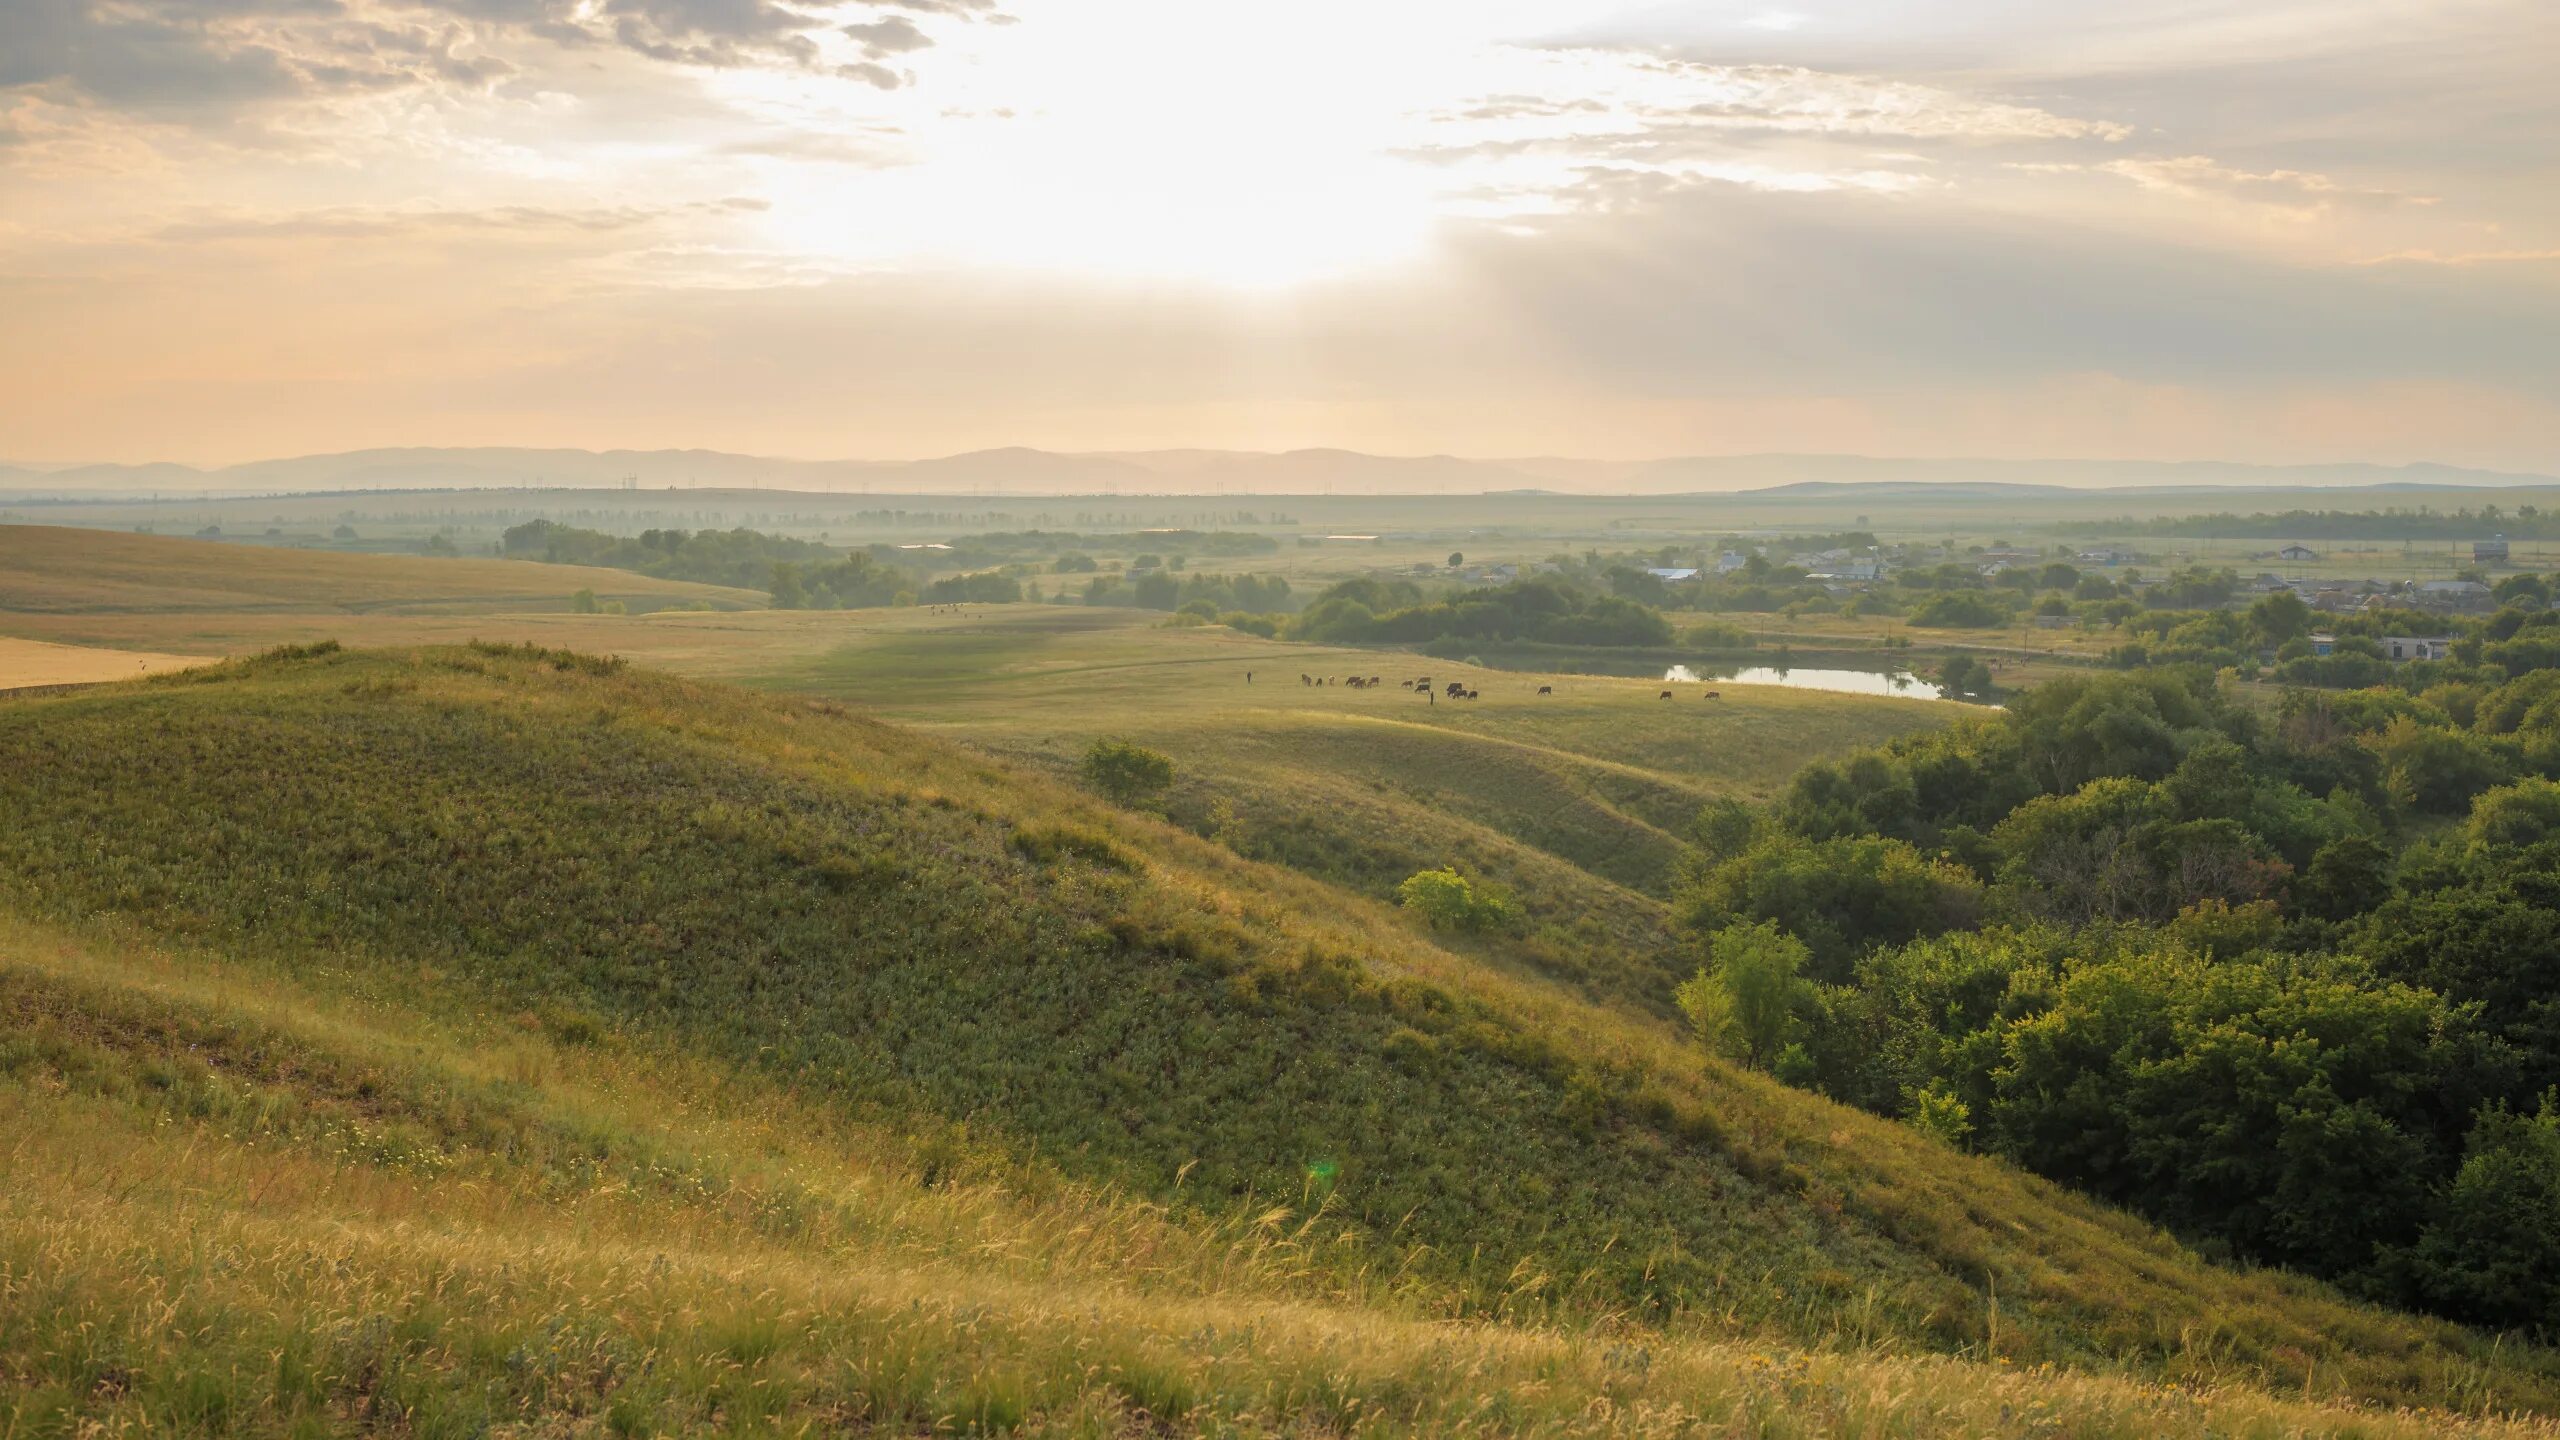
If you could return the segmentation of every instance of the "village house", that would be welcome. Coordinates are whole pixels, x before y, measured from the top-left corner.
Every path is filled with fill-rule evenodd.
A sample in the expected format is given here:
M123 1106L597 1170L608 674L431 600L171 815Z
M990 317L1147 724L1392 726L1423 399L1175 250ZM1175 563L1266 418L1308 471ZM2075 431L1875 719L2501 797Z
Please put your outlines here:
M2395 636L2383 638L2380 643L2386 657L2396 662L2444 660L2450 658L2451 648L2457 637L2445 635L2441 636L2407 637Z
M2279 559L2289 562L2300 563L2315 562L2322 558L2318 552L2301 544L2293 544L2282 548L2277 553Z
M2494 597L2489 585L2473 580L2424 581L2417 588L2414 598L2424 607L2460 611L2477 611L2489 609Z

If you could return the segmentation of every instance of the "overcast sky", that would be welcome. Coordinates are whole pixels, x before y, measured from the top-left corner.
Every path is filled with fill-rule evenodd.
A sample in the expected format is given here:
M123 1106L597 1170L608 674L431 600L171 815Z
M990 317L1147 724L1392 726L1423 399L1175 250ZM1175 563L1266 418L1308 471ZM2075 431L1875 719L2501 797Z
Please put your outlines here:
M1194 446L1630 457L1755 452L2446 462L2560 471L2560 4L2547 0L1684 0L1295 0L0 0L0 459L231 460L382 444L693 446L812 457L904 458L1017 443L1075 450Z

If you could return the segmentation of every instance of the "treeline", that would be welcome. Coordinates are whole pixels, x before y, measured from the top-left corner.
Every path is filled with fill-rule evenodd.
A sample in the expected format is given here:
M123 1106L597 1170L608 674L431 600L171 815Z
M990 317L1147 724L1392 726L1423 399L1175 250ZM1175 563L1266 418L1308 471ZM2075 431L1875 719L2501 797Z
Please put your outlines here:
M2442 512L2429 507L2372 511L2301 510L2243 515L2224 513L2149 518L2121 517L2095 527L2112 533L2171 537L2309 540L2478 540L2496 537L2545 539L2560 537L2560 517L2528 503L2510 510L2493 504ZM2046 527L2052 533L2086 534L2094 527L2076 522Z
M1807 769L1766 809L1723 803L1703 815L1679 910L1710 958L1680 1000L1712 1041L1802 1084L2135 1208L2208 1248L2322 1275L2368 1296L2485 1325L2560 1334L2560 783L2560 670L2427 700L2397 692L2290 692L2271 709L2235 702L2201 669L2059 679L2021 695L2003 715Z
M1900 617L1922 628L1968 629L1994 628L2023 623L2034 614L2076 615L2114 604L2120 614L2141 608L2127 587L2103 573L2060 561L2018 565L1988 576L1971 560L1895 569L1857 579L1844 593L1807 566L1751 553L1736 570L1720 574L1707 570L1678 581L1651 572L1657 568L1689 568L1665 555L1558 557L1558 577L1617 597L1663 609L1716 613ZM2152 587L2166 604L2219 605L2238 592L2241 580L2228 570L2188 569L2171 574ZM1806 538L1806 542L1872 540L1856 533ZM1843 544L1836 549L1874 549Z
M537 518L503 531L500 553L510 557L619 569L668 579L762 590L769 587L776 564L830 560L837 553L826 545L746 529L689 531L677 529L649 529L634 539Z
M1292 588L1285 577L1254 575L1176 574L1160 568L1136 572L1095 573L1081 588L1080 597L1087 605L1113 605L1167 611L1183 611L1215 620L1231 613L1255 615L1286 610L1292 605Z
M1282 629L1289 638L1336 643L1390 643L1417 647L1429 653L1488 642L1526 642L1561 645L1640 648L1669 646L1673 641L1672 628L1660 613L1641 603L1542 578L1464 592L1433 602L1413 583L1365 578L1334 584Z

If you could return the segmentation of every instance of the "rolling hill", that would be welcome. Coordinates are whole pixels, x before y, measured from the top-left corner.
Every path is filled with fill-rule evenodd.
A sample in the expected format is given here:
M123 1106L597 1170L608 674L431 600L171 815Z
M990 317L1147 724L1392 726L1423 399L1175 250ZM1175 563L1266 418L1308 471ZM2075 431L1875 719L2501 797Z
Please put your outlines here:
M0 1150L21 1182L0 1190L0 1361L17 1429L115 1417L194 1432L336 1425L737 1428L1674 1432L1684 1417L1726 1433L2429 1433L2455 1418L2376 1414L2375 1402L2483 1413L2560 1407L2560 1364L2546 1353L2363 1307L2290 1277L2215 1269L2149 1228L2002 1167L1701 1057L1656 1019L1451 951L1374 901L1094 800L1038 772L817 702L683 682L568 653L489 645L361 654L317 646L75 695L0 703Z
M658 579L618 570L498 559L400 557L307 550L278 551L251 545L56 526L0 525L0 611L64 614L139 612L328 610L345 613L419 613L494 608L562 610L580 589L640 609L697 603L728 609L762 607L767 597L757 592Z

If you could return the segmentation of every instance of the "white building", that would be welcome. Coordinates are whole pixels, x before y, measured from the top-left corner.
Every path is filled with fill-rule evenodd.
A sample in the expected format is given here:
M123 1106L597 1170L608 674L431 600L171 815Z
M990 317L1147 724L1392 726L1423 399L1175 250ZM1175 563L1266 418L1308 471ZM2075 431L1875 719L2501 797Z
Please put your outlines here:
M2449 658L2456 636L2399 637L2393 636L2384 638L2379 642L2386 656L2396 662L2445 660Z

